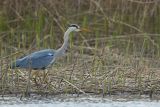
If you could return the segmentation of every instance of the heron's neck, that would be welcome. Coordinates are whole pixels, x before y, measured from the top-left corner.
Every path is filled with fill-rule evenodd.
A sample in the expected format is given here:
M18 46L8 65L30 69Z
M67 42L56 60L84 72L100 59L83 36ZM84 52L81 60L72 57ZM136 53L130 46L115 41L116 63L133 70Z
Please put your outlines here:
M69 34L74 30L70 29L69 29L65 32L64 37L64 42L62 46L58 49L56 55L57 57L61 56L65 55L64 54L67 49L69 42L68 44L69 38Z

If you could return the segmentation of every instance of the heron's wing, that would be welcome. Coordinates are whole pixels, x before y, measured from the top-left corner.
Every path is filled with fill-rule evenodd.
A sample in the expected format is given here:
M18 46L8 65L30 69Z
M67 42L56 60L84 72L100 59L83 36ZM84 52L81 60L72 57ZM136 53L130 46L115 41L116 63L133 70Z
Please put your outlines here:
M43 50L36 52L33 53L23 58L17 60L16 62L16 66L18 67L25 68L40 69L44 69L54 61L55 57L54 54L55 56L55 51L50 49L46 49L48 50Z

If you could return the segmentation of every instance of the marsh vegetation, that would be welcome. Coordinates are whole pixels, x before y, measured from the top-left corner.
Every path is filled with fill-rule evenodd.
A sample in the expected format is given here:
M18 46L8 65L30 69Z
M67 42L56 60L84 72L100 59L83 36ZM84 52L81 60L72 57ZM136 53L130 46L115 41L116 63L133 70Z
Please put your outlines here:
M69 93L81 93L85 94L90 93L101 94L103 95L120 93L143 94L148 94L151 96L160 92L160 2L156 0L83 0L0 0L0 94L17 93L23 93L25 92L28 75L28 71L24 69L17 69L13 70L9 69L9 64L14 60L35 51L48 48L52 48L56 49L60 47L63 42L63 35L69 23L76 23L85 28L89 28L92 32L76 34L78 33L71 34L70 43L67 55L57 60L53 67L49 69L45 76L43 71L32 71L31 88L31 92L40 94L44 93L48 94Z

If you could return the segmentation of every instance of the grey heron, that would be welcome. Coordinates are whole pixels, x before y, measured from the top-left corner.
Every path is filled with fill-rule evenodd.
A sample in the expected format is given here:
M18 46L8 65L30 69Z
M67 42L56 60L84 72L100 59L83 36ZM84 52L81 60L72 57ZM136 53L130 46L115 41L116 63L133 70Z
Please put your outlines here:
M64 34L64 42L62 46L58 49L57 50L51 49L46 49L35 52L32 53L26 56L19 59L18 59L11 64L11 69L18 68L22 68L29 69L27 89L26 90L26 94L29 95L30 85L30 79L31 71L32 69L37 70L43 69L43 70L47 68L48 67L49 67L55 62L56 58L64 55L69 43L68 44L69 38L69 34L74 31L76 32L83 31L90 31L84 28L80 28L77 24L71 24L68 28L66 32Z
M22 58L18 59L14 62L11 65L11 69L18 68L24 68L28 69L30 68L35 70L39 69L43 69L43 70L50 66L54 63L56 58L64 55L68 45L69 38L69 34L74 31L77 32L82 31L86 31L88 30L84 28L80 29L80 27L76 24L71 24L68 28L64 35L64 42L62 46L58 49L57 50L51 49L46 49L35 52L28 55Z

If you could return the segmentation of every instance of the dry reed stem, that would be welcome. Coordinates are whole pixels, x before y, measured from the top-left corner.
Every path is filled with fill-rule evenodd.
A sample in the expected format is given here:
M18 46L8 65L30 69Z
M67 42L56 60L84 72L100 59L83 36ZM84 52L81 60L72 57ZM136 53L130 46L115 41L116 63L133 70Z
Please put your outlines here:
M39 73L35 77L33 72L30 80L31 84L31 92L40 94L43 93L77 93L81 92L85 94L88 93L93 93L106 95L107 94L128 92L131 93L138 93L142 94L144 93L151 94L160 92L159 87L159 65L160 67L159 58L159 22L159 8L158 1L146 1L120 0L116 1L110 0L87 0L79 0L76 2L70 1L48 0L44 1L42 0L38 1L34 0L21 1L15 0L2 0L0 4L1 11L0 14L0 59L1 63L0 68L1 73L0 80L0 94L11 93L24 93L26 88L25 86L27 81L27 75L29 71L23 69L21 70L14 70L13 72L9 70L10 59L14 59L37 50L48 48L56 48L60 47L63 41L63 34L67 26L65 25L72 23L77 23L84 27L88 27L93 31L89 33L79 34L81 36L76 36L77 34L71 39L70 50L66 56L57 60L55 65L49 70L48 74L44 77L43 73ZM37 72L43 72L42 70Z

